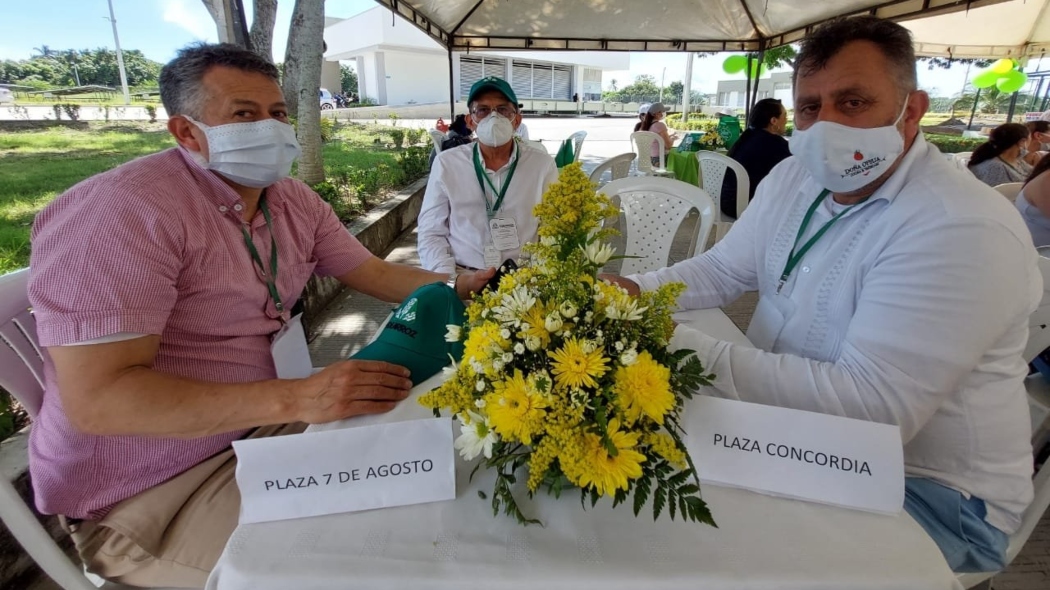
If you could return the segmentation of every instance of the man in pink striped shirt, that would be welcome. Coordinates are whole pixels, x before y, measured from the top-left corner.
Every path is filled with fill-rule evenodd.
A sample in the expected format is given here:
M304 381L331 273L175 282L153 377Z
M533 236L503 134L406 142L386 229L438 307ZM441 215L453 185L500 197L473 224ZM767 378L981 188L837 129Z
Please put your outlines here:
M303 183L286 178L298 149L273 64L233 45L201 45L184 49L161 73L161 93L177 148L142 158L77 184L41 212L34 223L29 296L37 317L40 343L47 348L44 406L30 436L31 473L40 511L62 516L88 569L127 584L201 587L237 522L239 498L234 480L233 439L272 434L283 424L325 422L362 414L388 411L410 391L407 369L382 362L344 360L307 379L278 380L269 345L311 275L334 276L351 288L388 301L398 301L423 284L446 281L450 276L388 263L371 255L341 224L330 207ZM451 278L462 297L483 287L492 270Z

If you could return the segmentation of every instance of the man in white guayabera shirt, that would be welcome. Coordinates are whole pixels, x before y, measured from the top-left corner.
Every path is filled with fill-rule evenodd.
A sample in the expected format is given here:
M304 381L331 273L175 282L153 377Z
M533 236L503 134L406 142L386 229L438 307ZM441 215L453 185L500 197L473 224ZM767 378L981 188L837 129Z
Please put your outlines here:
M918 126L929 105L928 95L916 89L915 61L909 31L889 21L864 16L827 23L804 40L796 62L792 153L757 187L756 198L722 241L705 254L658 271L617 280L631 291L648 290L673 280L689 285L679 302L686 308L718 308L755 289L761 297L747 335L757 349L719 341L693 329L678 327L671 345L696 350L703 364L717 375L714 387L723 397L900 425L907 474L905 509L929 532L955 571L992 571L1004 567L1007 536L1019 527L1021 514L1032 499L1030 425L1023 380L1028 369L1021 355L1028 335L1027 319L1041 297L1042 283L1030 237L1016 210L986 186L955 170L923 137Z

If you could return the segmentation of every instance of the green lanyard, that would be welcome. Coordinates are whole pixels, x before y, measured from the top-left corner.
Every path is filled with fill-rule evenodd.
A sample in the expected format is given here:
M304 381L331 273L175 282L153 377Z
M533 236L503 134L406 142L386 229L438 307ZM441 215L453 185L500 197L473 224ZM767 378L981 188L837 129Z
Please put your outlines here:
M825 189L810 206L804 217L795 239L794 245L783 270L776 291L778 295L795 268L809 250L827 231L830 227L856 205L850 205L829 220L799 249L798 246L816 210L830 191Z
M495 214L499 209L502 203L515 172L520 155L520 151L515 157L504 181L501 190L497 191L482 166L479 154L479 149L476 143L473 150L473 162L478 181L482 191L488 218L490 219L494 218ZM496 196L496 200L494 204L490 204L486 192L485 185L492 189L492 193Z
M260 207L263 213L271 238L270 272L266 269L259 253L246 227L246 223L242 221L241 228L246 245L254 262L262 274L270 296L274 303L276 309L284 319L284 307L276 285L278 270L278 254L276 241L274 236L272 220L266 201L266 197L264 193L260 199Z

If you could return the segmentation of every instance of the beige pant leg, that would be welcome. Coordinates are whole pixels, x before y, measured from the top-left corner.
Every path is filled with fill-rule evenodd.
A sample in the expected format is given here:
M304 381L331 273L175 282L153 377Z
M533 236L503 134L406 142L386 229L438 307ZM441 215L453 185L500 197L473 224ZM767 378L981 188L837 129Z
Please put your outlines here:
M202 588L237 524L239 514L240 498L235 479L236 457L231 448L214 456L166 482L120 502L100 522L86 521L68 526L77 549L89 571L110 580L132 586ZM307 427L304 423L257 428L247 438L301 433Z

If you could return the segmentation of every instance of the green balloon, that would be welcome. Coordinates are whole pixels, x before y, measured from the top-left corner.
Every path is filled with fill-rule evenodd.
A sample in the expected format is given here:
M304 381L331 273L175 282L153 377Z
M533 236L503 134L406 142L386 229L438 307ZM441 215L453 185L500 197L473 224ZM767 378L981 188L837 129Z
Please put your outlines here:
M733 55L726 58L723 63L723 70L728 74L734 74L743 71L747 65L747 58L743 55Z
M1014 70L1003 75L996 81L996 86L1002 93L1013 93L1018 91L1027 83L1027 74Z
M974 87L979 89L988 88L996 84L997 80L999 80L1001 75L991 70L987 70L980 73L973 78L972 83Z

